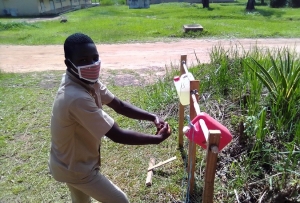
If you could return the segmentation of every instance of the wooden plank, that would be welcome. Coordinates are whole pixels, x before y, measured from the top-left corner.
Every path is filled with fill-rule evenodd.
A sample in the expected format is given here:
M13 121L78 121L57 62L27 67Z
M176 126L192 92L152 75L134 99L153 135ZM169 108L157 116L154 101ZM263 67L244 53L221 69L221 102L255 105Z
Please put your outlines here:
M146 185L147 186L151 186L152 184L152 182L153 170L151 170L147 172ZM149 168L154 166L155 164L155 159L154 158L150 158L149 164Z
M203 193L202 197L203 203L213 203L214 187L215 172L216 172L218 153L218 148L220 140L221 132L218 130L209 130L208 142L207 145L206 164L204 180L204 186Z
M148 168L148 171L153 170L153 169L163 165L172 161L176 159L176 155L175 157L173 157L165 161L161 162L160 162L157 164L153 166Z
M178 142L179 148L183 148L183 132L184 116L184 107L179 101L179 119L178 134L179 132ZM181 55L180 62L180 76L185 73L184 67L182 62L187 60L187 55Z
M194 190L194 181L195 183L194 176L195 167L196 153L196 147L197 147L196 143L191 140L189 140L188 165L189 180L189 194L193 194ZM198 94L197 95L196 93L194 98L197 102L199 98L199 93L198 93L200 81L198 80L192 80L194 81L190 81L190 90L196 90ZM190 118L191 120L195 118L197 115L196 108L195 110L195 105L193 105L193 97L191 93L190 100ZM197 104L198 106L198 103Z

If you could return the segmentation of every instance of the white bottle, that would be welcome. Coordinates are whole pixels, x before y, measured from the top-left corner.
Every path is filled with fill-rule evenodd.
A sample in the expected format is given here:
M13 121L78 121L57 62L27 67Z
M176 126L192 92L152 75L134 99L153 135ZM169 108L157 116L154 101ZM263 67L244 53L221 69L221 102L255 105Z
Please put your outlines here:
M191 73L186 73L188 74L184 74L179 77L180 76L175 76L173 80L179 99L180 102L183 106L191 104L190 103L190 81L195 79Z

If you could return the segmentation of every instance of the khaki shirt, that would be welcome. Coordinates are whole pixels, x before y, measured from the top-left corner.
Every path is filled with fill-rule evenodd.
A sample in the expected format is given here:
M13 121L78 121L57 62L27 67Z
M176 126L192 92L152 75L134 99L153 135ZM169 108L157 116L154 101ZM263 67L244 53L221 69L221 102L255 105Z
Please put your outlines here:
M90 182L90 175L97 169L99 169L100 159L100 139L110 130L114 123L114 120L102 110L102 105L107 104L113 100L114 96L100 81L92 85L87 85L76 78L68 72L63 75L61 83L54 101L51 120L51 148L49 166L54 179L61 182L76 183Z

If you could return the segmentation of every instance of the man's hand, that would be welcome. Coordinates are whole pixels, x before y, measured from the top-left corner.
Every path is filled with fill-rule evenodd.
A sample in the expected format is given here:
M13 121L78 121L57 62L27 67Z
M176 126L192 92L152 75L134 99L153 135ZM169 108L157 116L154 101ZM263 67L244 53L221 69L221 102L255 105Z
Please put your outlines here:
M162 124L162 128L158 131L157 135L160 136L161 136L162 140L162 141L168 138L171 134L171 130L169 125L166 121L163 126Z
M165 121L157 116L155 116L155 118L154 123L157 129L156 134L157 135L160 130L164 127Z

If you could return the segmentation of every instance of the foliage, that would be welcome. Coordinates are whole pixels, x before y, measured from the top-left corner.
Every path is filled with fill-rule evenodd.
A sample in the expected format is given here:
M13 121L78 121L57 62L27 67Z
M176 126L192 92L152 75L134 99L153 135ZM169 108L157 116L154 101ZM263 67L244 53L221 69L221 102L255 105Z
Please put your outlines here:
M283 97L283 103L282 107L286 106L290 101L292 97L296 95L295 100L299 99L300 95L297 95L297 89L300 84L300 61L293 61L291 54L288 50L285 49L282 51L279 50L277 56L273 57L269 52L270 61L272 66L269 68L262 65L254 59L252 57L251 59L258 68L257 71L248 64L247 64L251 70L255 72L255 73L268 90L270 94L273 101L274 102L278 101L278 97Z
M297 102L300 98L299 90L300 82L300 63L299 56L297 56L297 53L289 51L289 50L285 48L281 50L278 50L274 57L269 51L268 56L270 59L271 68L266 60L264 66L255 60L256 59L251 58L253 64L247 63L247 65L256 75L262 84L267 88L270 99L268 105L270 106L271 110L272 117L281 120L281 122L285 123L285 127L281 125L276 127L277 130L284 129L284 130L289 129L292 127L298 118L299 114L297 111ZM291 137L289 135L287 136L285 132L282 139Z

